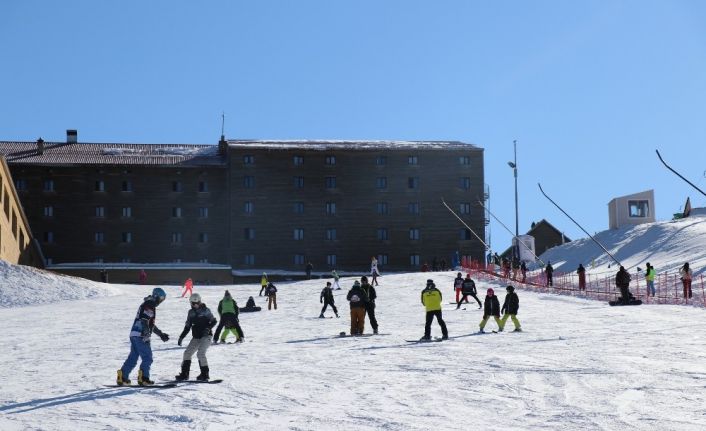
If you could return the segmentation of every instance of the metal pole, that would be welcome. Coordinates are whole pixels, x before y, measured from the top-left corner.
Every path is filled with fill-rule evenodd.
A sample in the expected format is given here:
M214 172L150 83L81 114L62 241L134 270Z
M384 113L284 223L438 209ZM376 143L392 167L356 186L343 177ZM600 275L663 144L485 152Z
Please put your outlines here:
M516 140L514 140L514 170L515 192L515 209L516 217L515 236L519 236L518 213L518 187L517 180L518 176L517 169L517 157L516 144Z

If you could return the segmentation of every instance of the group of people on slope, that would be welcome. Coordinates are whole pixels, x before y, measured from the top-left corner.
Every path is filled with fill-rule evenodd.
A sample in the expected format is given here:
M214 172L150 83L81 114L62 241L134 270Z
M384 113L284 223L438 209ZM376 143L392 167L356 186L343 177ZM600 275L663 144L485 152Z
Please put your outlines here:
M268 281L267 274L263 273L260 284L261 285L261 289L258 296L263 296L263 291L268 301L268 310L272 310L273 305L275 310L277 310L277 287L273 283Z
M378 323L375 314L375 302L377 295L375 288L368 281L367 276L362 276L360 281L355 280L352 287L347 294L346 298L349 302L351 319L350 336L363 335L365 318L367 313L374 334L378 334Z

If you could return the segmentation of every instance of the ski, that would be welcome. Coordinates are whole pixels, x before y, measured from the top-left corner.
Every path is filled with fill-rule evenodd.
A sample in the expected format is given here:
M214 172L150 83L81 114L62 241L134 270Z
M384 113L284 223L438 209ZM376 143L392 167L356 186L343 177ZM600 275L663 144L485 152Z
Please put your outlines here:
M617 301L609 301L609 305L612 306L626 306L641 305L643 301L639 300L632 300L628 303L624 303L624 302L620 300L615 300Z
M177 386L177 383L168 383L158 384L142 386L138 385L128 385L130 384L119 385L115 384L111 385L104 385L104 387L117 388L125 388L144 389L148 389L152 388L159 389L172 388Z
M214 380L202 381L196 380L192 380L174 381L173 383L175 386L179 384L215 384L222 383L224 379L212 379Z
M414 340L405 340L406 342L413 343L423 343L440 342L444 341L444 339L440 337L435 337L432 339L426 340L422 339Z

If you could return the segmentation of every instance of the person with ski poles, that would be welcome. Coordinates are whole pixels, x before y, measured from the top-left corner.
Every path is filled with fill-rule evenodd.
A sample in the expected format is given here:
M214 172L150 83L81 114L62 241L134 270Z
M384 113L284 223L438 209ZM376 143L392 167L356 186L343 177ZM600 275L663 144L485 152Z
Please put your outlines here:
M191 362L192 357L196 352L199 363L200 373L195 380L206 381L210 380L209 372L210 374L206 353L211 344L211 338L212 328L216 325L217 321L206 304L202 302L200 294L194 293L189 298L191 309L188 311L185 326L178 340L178 345L181 346L183 340L191 329L192 334L192 338L184 351L180 374L176 375L175 379L180 382L189 378Z
M432 279L428 279L426 286L421 293L421 302L424 306L426 311L425 328L424 335L421 339L421 341L431 341L431 324L435 316L442 332L442 340L448 339L448 331L442 316L442 294L436 287Z
M330 282L327 282L325 287L322 290L320 296L320 303L324 304L320 314L319 318L325 318L324 314L329 304L332 308L336 317L339 317L336 306L334 304L334 298Z
M131 372L137 364L138 357L142 359L138 373L138 385L143 386L153 385L155 383L150 378L150 368L153 361L152 351L150 342L152 333L155 333L164 342L169 341L169 336L158 328L155 323L156 317L156 307L166 299L166 292L161 288L155 288L150 295L144 298L143 302L139 307L130 332L130 340L131 348L128 356L121 368L117 370L117 386L128 385L131 383L129 376Z
M457 302L457 306L456 310L460 308L461 304L464 300L468 303L468 296L472 296L476 300L481 310L482 306L480 301L477 296L477 293L475 283L470 277L470 273L468 273L466 278L462 284L462 296L461 300Z

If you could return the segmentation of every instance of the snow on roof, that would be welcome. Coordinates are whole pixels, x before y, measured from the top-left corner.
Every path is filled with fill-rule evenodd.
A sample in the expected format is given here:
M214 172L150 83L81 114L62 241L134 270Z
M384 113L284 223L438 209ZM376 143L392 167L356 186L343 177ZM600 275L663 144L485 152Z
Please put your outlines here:
M256 148L283 149L297 149L316 150L320 151L333 149L364 150L382 150L425 149L468 150L482 151L482 149L472 144L456 141L409 141L387 140L228 140L228 146L233 147Z

